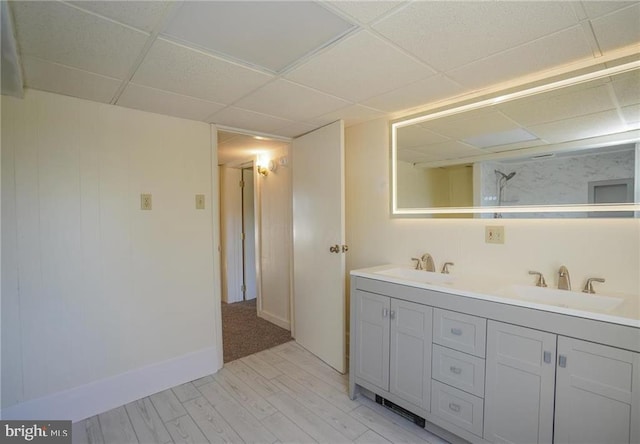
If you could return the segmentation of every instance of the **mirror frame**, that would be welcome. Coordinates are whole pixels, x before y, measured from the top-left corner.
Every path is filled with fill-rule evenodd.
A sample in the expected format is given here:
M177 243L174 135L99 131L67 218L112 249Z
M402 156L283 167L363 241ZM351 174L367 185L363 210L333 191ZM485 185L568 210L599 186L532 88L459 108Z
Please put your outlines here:
M640 69L640 60L635 61L573 77L523 89L518 91L495 96L475 102L456 106L456 104L441 110L425 114L412 115L391 121L390 128L390 177L390 203L391 217L424 217L436 215L449 215L472 214L475 218L484 214L523 213L566 213L589 212L636 212L635 217L640 217L640 202L620 204L537 205L498 207L492 206L471 207L397 208L397 129L410 125L475 110L526 97L630 71ZM552 147L569 150L579 142L581 148L617 145L625 143L640 143L640 128L622 133L618 133L554 145L547 145L546 151L550 151ZM504 153L495 153L490 159L522 156L522 150L514 150L504 157ZM636 180L636 187L640 186L640 180ZM640 163L640 159L636 159L636 164ZM640 190L636 190L636 195L640 194ZM460 161L466 163L469 159Z

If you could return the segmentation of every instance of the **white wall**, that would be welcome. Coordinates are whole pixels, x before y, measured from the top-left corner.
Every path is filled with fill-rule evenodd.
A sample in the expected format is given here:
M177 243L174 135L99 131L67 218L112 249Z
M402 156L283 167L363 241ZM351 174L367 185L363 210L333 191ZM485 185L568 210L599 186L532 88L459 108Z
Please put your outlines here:
M218 262L214 247L217 237L217 171L211 169L216 162L210 125L46 93L27 90L24 100L2 97L2 410L25 416L45 407L38 400L53 405L69 394L82 397L84 387L118 387L118 382L141 377L147 390L157 390L179 383L181 379L209 373L221 366L217 319L219 315ZM140 193L153 193L153 211L140 211ZM125 402L126 396L138 398L140 393L123 391L119 400L104 392L110 403ZM195 194L206 195L206 210L195 210ZM86 410L99 407L102 396L94 396ZM162 372L164 363L174 365L173 370ZM177 365L184 358L192 364Z
M262 303L258 310L258 315L286 329L290 329L291 262L292 234L292 215L291 167L287 166L277 166L276 171L270 172L266 177L258 176L257 196L259 197L261 236L260 254L262 279ZM288 147L280 150L274 150L264 155L278 162L281 157L289 158L290 152Z
M500 220L505 227L505 245L493 245L484 243L484 226L496 221L476 220L391 218L389 212L389 142L388 123L382 119L348 128L346 134L347 241L350 248L347 258L347 270L388 263L410 264L410 257L417 257L426 252L432 253L438 267L445 261L455 262L452 273L480 273L488 275L505 275L525 283L533 283L532 277L527 275L528 270L537 270L544 273L550 285L555 285L557 268L564 263L569 269L574 287L581 287L588 276L606 277L606 283L599 286L599 291L640 294L640 220L585 220L581 219L555 220Z

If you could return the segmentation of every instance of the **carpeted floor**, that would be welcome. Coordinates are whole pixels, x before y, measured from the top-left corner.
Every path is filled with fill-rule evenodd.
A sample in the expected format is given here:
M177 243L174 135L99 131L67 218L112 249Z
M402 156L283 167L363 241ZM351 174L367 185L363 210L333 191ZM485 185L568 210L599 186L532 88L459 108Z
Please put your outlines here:
M292 340L289 331L281 328L261 318L257 318L256 299L230 304L222 303L223 345L223 351L224 363L229 362Z

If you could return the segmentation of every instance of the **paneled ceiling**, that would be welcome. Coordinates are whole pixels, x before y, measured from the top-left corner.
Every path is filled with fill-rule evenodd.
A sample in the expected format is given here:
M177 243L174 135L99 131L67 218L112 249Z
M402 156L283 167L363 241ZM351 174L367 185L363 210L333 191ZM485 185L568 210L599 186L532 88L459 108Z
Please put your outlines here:
M640 43L640 2L595 1L499 2L425 1L56 1L10 1L10 6L25 86L90 100L285 137L294 137L341 118L347 126L480 89L532 73L573 62L597 58L605 52Z

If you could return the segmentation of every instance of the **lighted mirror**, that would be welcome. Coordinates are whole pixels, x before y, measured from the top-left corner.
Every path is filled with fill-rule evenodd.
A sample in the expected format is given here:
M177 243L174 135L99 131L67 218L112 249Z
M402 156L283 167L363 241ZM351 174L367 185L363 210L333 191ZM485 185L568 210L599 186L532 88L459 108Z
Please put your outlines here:
M396 215L446 217L634 217L640 210L640 61L626 64L465 105L391 122L392 213Z

